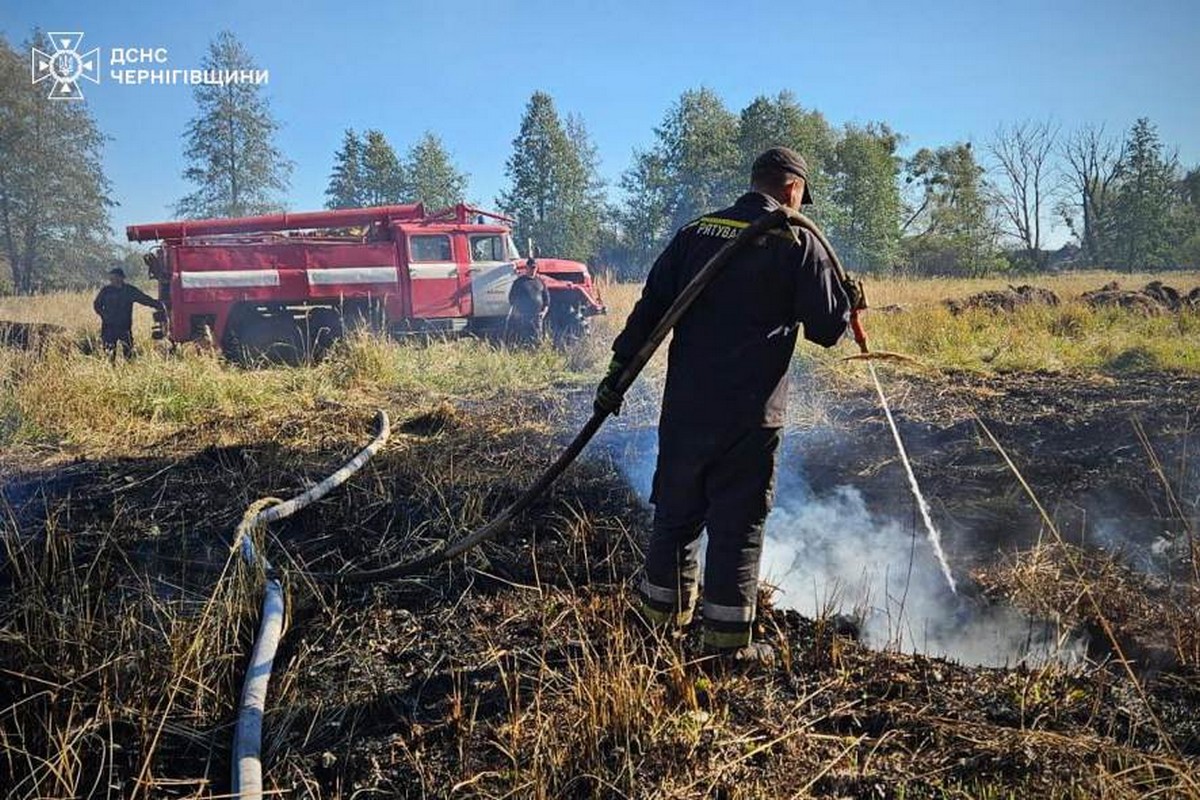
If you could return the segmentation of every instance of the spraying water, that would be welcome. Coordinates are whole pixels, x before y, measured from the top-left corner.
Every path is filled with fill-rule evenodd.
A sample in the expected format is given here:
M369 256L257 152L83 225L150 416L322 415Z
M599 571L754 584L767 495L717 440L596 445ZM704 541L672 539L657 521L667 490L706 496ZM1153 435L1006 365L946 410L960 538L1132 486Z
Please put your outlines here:
M906 471L910 488L917 502L926 530L928 539L951 591L957 593L956 583L952 575L941 544L941 536L933 522L928 504L921 491L876 371L873 362L867 361L868 367L876 390L889 425L902 462Z

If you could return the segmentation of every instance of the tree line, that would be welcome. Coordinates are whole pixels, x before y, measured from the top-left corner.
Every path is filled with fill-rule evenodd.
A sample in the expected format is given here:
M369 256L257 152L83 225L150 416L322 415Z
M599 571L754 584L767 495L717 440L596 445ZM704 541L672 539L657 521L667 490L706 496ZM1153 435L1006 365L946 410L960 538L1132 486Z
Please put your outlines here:
M815 206L808 210L827 232L848 265L870 272L980 276L1004 270L1033 271L1062 266L1134 268L1200 267L1200 168L1185 170L1146 117L1124 132L1088 125L1068 131L1049 121L1027 121L1000 126L983 142L954 142L901 155L906 139L884 122L835 125L787 91L758 97L735 112L713 91L703 87L683 92L665 112L647 148L636 151L614 187L602 180L597 149L581 116L560 113L549 93L534 92L527 103L504 167L508 183L493 205L514 218L516 239L540 254L586 260L625 278L640 278L676 229L697 216L729 203L745 190L751 161L773 144L791 146L807 157ZM112 242L108 214L114 203L102 165L103 135L83 103L48 103L29 81L24 53L47 44L37 31L20 52L0 38L0 259L0 287L23 293L91 282L114 259L136 264L136 254ZM183 131L184 177L193 188L174 205L177 215L192 218L264 213L283 208L294 165L276 144L280 128L263 85L193 86L196 113ZM466 200L470 183L436 133L428 130L400 156L380 129L347 130L334 154L325 198L327 208L419 202L432 210ZM203 69L254 70L254 59L237 37L223 31L210 43ZM1046 244L1049 233L1061 225L1070 233L1070 243L1052 252Z

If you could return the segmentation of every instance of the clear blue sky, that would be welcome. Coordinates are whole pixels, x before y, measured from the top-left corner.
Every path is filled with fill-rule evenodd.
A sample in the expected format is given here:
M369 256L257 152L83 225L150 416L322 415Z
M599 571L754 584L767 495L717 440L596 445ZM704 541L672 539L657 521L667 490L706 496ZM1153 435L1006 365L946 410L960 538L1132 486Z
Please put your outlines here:
M599 147L604 176L615 183L634 149L651 145L654 127L681 91L702 85L715 89L735 111L759 94L791 89L805 105L822 111L834 123L884 120L907 137L906 149L987 138L1000 122L1051 117L1066 127L1089 121L1122 131L1139 115L1156 121L1163 139L1189 165L1200 162L1200 4L1197 0L954 2L949 1L804 3L494 1L460 2L74 2L1 0L0 31L12 42L23 42L32 28L85 32L85 47L102 47L103 83L84 87L100 127L110 137L104 161L120 205L113 213L114 227L170 217L170 205L184 193L181 134L194 109L189 86L116 85L106 73L112 47L167 47L172 68L196 67L210 38L224 27L234 31L270 75L268 93L283 128L279 144L296 165L288 203L292 209L320 208L334 152L345 128L380 128L401 152L426 128L438 132L471 178L470 195L488 206L505 184L503 167L526 100L533 90L550 91L562 112L582 113Z

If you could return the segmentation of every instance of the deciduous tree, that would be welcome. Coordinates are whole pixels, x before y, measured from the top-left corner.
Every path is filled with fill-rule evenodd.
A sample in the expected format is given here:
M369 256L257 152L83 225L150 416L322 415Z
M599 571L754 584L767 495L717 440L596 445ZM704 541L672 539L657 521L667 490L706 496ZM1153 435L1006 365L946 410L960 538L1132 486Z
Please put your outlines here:
M898 181L901 162L896 153L900 137L885 124L871 124L864 127L847 125L835 147L831 176L831 205L824 214L831 240L848 266L866 270L892 269L899 264L901 202Z
M1115 186L1126 155L1124 144L1119 138L1108 135L1103 126L1086 125L1079 128L1063 139L1058 150L1067 193L1059 207L1064 221L1079 242L1083 262L1089 266L1101 266L1113 253L1112 202L1115 198Z
M774 97L758 96L739 114L738 141L741 163L739 174L740 180L747 181L754 159L766 149L776 146L785 146L794 149L804 157L809 167L809 188L816 204L808 212L819 219L830 198L830 184L829 169L835 153L837 135L821 113L804 109L790 91L783 91Z
M903 241L910 265L920 272L982 276L998 265L996 228L986 195L983 169L976 160L970 142L934 149L922 148L906 162L906 183L915 190L902 228L907 238Z
M999 209L1005 231L1018 241L1030 266L1039 269L1045 266L1046 254L1042 249L1045 216L1053 207L1056 185L1052 157L1056 147L1058 128L1048 122L1031 122L1027 121L1008 126L999 126L989 145L989 151L994 161L993 200Z
M707 88L685 91L655 130L656 142L650 150L635 153L633 166L623 175L622 184L628 198L623 216L631 257L639 262L637 271L643 273L676 229L702 214L731 203L746 187L748 175L743 173L738 117L729 111L716 93Z
M31 47L50 50L44 36L38 33L17 52L4 40L0 39L0 161L0 246L10 271L14 291L25 294L44 288L93 282L114 251L109 242L110 185L103 171L101 157L104 140L85 101L49 101L44 84L31 85L28 55Z

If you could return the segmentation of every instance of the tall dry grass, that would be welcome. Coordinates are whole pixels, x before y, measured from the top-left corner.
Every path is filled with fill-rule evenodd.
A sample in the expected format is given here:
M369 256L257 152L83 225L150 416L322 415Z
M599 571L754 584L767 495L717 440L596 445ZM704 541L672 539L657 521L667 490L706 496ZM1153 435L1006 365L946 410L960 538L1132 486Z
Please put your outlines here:
M92 330L89 294L64 293L28 298L0 298L0 317L65 325L73 331L70 343L33 355L0 348L0 442L42 446L62 441L96 453L112 447L143 447L201 420L308 409L330 401L368 404L385 395L435 396L476 401L523 392L571 392L591 386L603 372L610 344L639 295L640 285L606 283L601 286L610 313L592 320L592 335L571 349L511 349L472 339L414 343L362 336L344 342L324 362L297 369L241 369L189 345L172 354L146 337L150 315L138 313L140 358L111 368L102 358L82 354L75 345ZM1004 285L1000 279L936 279L868 281L873 306L900 305L902 313L867 312L866 323L873 347L914 355L933 368L977 371L1034 370L1108 372L1147 370L1200 371L1200 313L1192 311L1150 317L1120 309L1093 310L1078 300L1078 294L1113 279L1112 273L1073 273L1036 279L1065 299L1059 307L1029 306L1010 313L974 309L952 316L942 301ZM801 343L796 361L798 371L830 370L853 382L865 379L860 367L838 362L854 348L845 342L828 351ZM1186 287L1198 274L1115 276L1133 286L1158 277ZM644 383L660 385L665 369L665 353L660 353L646 369Z
M366 409L388 397L417 402L430 398L484 403L526 392L545 393L555 388L570 389L591 379L572 365L573 357L548 345L532 349L511 349L476 340L405 343L363 334L343 341L321 362L296 368L269 367L245 368L230 364L210 351L186 346L171 354L141 339L137 358L112 364L100 354L88 354L67 343L36 353L0 348L0 441L12 446L42 447L61 444L83 453L111 454L137 452L200 422L214 429L224 420L232 425L249 417L294 416L331 403Z

